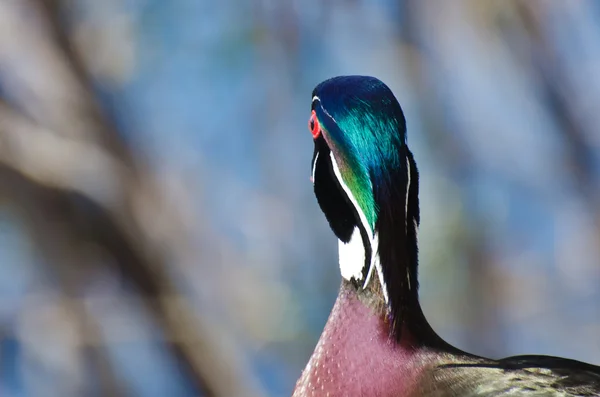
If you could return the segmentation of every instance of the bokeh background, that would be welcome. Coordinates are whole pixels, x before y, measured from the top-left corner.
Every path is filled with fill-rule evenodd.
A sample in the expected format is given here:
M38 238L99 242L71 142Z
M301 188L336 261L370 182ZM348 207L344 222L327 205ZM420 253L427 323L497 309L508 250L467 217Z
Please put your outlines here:
M212 1L182 0L0 0L0 396L289 396L320 334L340 284L335 240L317 206L309 179L312 142L307 126L312 88L323 79L342 74L377 75L392 88L407 114L410 145L421 171L422 226L420 230L421 296L425 312L436 331L462 349L495 357L528 353L562 355L600 365L600 1L584 1L278 0Z

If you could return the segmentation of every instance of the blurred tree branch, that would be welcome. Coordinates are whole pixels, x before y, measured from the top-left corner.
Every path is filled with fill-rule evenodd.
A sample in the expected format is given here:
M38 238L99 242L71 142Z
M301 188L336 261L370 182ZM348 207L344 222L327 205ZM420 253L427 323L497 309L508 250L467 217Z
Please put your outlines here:
M569 75L565 69L565 63L564 56L554 41L549 39L549 35L543 31L548 28L544 25L542 14L551 12L551 8L557 6L538 2L528 2L520 1L515 4L521 24L527 32L530 43L528 47L529 52L517 51L516 55L524 67L530 66L539 78L539 85L542 97L559 127L558 130L564 138L566 143L565 164L571 167L576 178L575 186L593 214L600 237L600 209L597 204L598 193L594 173L594 162L591 142L588 141L576 107L580 103L575 100L578 94L571 83ZM509 48L519 48L519 46L509 46Z
M78 285L68 276L94 261L89 252L77 248L91 242L108 252L112 260L98 262L114 266L142 295L144 304L161 329L172 352L200 392L208 396L256 395L258 388L251 380L250 370L217 339L217 332L195 315L178 292L172 273L168 268L178 250L185 249L186 231L176 205L165 198L158 182L148 167L140 162L139 156L116 129L97 103L88 74L72 45L60 14L64 2L54 0L22 1L0 0L0 24L20 39L18 46L7 37L0 38L0 91L7 99L0 101L0 198L19 208L35 243L51 265L67 295L77 293ZM113 385L111 393L120 388L114 372L107 368L99 350L95 355L100 361L105 380ZM86 332L96 334L95 328L84 308L75 308ZM54 233L53 241L63 241L60 249L45 241ZM48 224L48 219L60 219L61 228Z
M444 15L444 11L440 12L439 5L434 7L417 0L399 2L403 16L401 35L406 48L407 79L411 84L416 97L421 98L419 105L420 119L424 126L423 130L435 158L441 163L442 167L453 180L465 182L473 177L473 171L476 167L471 153L452 130L458 127L455 120L461 116L455 113L448 116L441 113L445 106L438 89L444 85L435 81L436 76L442 75L441 71L434 69L449 61L442 58L448 54L441 50L441 40L433 40L425 36L421 30L425 26L430 26L439 15ZM489 310L490 306L494 309L501 307L502 295L497 286L493 265L493 255L489 252L486 231L486 222L478 212L468 208L465 213L458 215L464 218L459 227L453 229L451 237L454 245L464 254L469 282L462 298L469 303L470 307L465 320L473 331L468 337L470 344L485 356L497 356L504 348L500 324L496 310ZM468 191L464 189L457 192L460 202L467 207L469 202ZM456 23L448 19L445 24ZM440 29L438 34L447 34Z

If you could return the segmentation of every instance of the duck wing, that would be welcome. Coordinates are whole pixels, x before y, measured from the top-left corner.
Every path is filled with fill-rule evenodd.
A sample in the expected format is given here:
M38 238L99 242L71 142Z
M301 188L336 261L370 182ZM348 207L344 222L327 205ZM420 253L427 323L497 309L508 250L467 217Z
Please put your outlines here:
M498 360L489 360L470 357L465 357L461 359L454 357L452 361L439 364L432 367L428 370L417 388L416 395L426 397L506 397L513 396L540 397L544 396L553 397L581 397L600 396L600 367L574 360L545 356L516 356Z

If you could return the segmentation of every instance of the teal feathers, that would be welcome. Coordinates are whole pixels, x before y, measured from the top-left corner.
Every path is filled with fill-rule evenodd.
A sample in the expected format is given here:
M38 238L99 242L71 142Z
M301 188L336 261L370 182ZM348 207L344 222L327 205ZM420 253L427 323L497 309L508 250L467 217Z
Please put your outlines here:
M378 211L374 195L374 190L382 189L387 190L391 188L390 176L393 170L404 167L401 148L405 145L406 129L404 116L390 89L378 79L364 76L343 76L327 80L318 85L313 92L313 107L324 131L324 136L336 158L344 181L351 190L370 224L371 232L375 232Z

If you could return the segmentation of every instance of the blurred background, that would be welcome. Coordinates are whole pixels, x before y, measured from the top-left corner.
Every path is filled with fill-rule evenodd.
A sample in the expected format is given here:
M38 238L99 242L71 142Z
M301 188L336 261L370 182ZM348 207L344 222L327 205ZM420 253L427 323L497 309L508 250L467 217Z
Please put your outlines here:
M307 126L312 88L321 80L340 74L377 75L392 88L406 112L410 143L421 172L420 272L422 301L427 318L443 337L464 350L495 357L528 353L559 355L600 364L600 55L600 2L365 0L242 1L150 0L0 0L0 396L288 396L311 354L334 301L340 281L336 241L319 209L309 180L312 142Z

